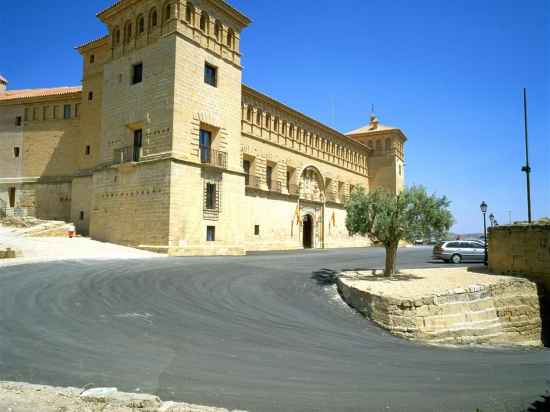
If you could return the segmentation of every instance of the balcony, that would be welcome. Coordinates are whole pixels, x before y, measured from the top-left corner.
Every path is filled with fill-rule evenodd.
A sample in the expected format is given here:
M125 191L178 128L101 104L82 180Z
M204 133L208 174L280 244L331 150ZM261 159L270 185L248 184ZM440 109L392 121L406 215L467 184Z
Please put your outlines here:
M114 150L113 159L113 163L114 165L132 162L139 162L142 155L142 148L138 146L129 146L120 148Z
M204 164L224 169L227 169L227 153L216 150L206 146L200 146L200 160L202 164Z
M268 190L275 193L282 193L282 182L278 181L273 181L269 182L269 181L267 182Z
M257 189L260 188L261 180L258 176L250 175L246 174L248 175L245 175L245 184L247 188L253 188Z

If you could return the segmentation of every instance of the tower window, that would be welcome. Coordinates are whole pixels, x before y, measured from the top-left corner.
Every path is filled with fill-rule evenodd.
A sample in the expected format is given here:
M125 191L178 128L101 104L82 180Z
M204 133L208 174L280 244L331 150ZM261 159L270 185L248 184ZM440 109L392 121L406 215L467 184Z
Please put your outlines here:
M90 155L91 151L91 149L90 145L87 145L85 148L85 153L86 155Z
M89 58L89 63L92 64L95 62L95 55L93 54L91 54Z
M143 16L140 16L138 19L138 25L137 23L138 29L138 33L140 34L144 33L145 29L145 21Z
M223 28L222 27L221 23L218 21L216 21L215 26L215 36L216 40L220 41Z
M209 16L204 10L201 14L200 23L200 30L207 34L209 34Z
M91 101L93 100L93 93L91 90L88 94L88 100Z
M149 21L150 31L152 28L157 26L157 13L155 9L152 9L150 13L150 23Z
M75 104L75 117L78 118L80 113L80 103L76 103L78 104ZM45 113L44 116L44 120L46 116L46 115Z
M261 235L260 234L260 227L259 225L255 225L254 228L254 234L257 236Z
M134 64L132 67L132 84L137 84L142 82L143 70L143 64L141 63L137 63L139 64Z
M232 48L234 47L234 31L231 29L229 29L227 35L227 37L226 41L227 47Z
M217 87L217 68L207 63L205 63L204 76L204 82L214 87Z
M20 148L18 147L14 147L14 157L17 158L20 156Z
M215 226L207 226L207 241L211 242L215 241Z
M217 209L217 185L213 183L207 183L206 186L206 209L210 210L214 210Z
M70 119L71 117L71 106L70 104L66 104L65 106L64 104L64 119Z
M194 21L194 12L195 14L194 6L189 2L187 2L186 9L185 19L187 23L193 25Z
M22 118L21 116L17 116L15 121L15 125L17 126L21 126L22 124Z

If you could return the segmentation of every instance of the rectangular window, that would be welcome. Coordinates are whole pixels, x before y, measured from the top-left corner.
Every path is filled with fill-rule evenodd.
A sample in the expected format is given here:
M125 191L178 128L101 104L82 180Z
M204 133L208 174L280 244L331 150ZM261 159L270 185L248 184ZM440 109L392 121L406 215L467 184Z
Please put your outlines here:
M143 64L141 63L137 63L139 64L134 64L132 67L132 84L137 84L142 82L143 74Z
M206 188L206 209L211 210L217 209L217 188L216 184L212 183L207 183Z
M58 106L54 106L53 109L53 119L58 119L59 115L59 111Z
M32 120L34 121L38 120L38 108L34 107L36 108L33 108L33 116Z
M89 145L88 144L85 148L85 153L86 155L90 155L91 151L91 149Z
M260 235L260 227L259 225L255 225L254 229L254 233L257 237L258 236Z
M250 183L250 174L251 162L248 160L243 160L243 168L245 175L245 184L247 187Z
M48 110L48 106L45 106L43 107L42 120L46 121L47 119Z
M204 76L204 82L214 87L217 87L217 68L207 63L205 63Z
M22 118L21 116L17 116L15 121L15 125L17 126L21 126L22 124Z
M91 101L93 100L93 91L90 91L88 94L88 100Z
M207 241L211 242L215 241L215 226L207 226Z
M83 221L85 216L84 211L80 211L80 216L79 216L81 221Z
M15 205L16 188L12 187L10 188L9 189L9 202L10 208L14 208L15 206Z
M17 158L20 156L20 148L18 147L14 147L14 157Z
M212 136L211 132L201 129L200 132L200 139L199 143L201 163L210 163L211 154L211 150Z
M80 113L79 114L80 108L80 104L76 103L78 104L75 104L75 117L78 118Z
M89 60L90 64L93 64L95 61L95 55L93 54L91 54Z
M273 167L269 166L267 166L266 171L266 181L268 189L271 190L272 186L272 181Z
M139 129L134 131L134 136L133 155L133 159L134 163L139 161L141 156L142 140L142 129Z
M71 117L71 106L70 104L66 104L65 106L64 104L64 119L70 119Z

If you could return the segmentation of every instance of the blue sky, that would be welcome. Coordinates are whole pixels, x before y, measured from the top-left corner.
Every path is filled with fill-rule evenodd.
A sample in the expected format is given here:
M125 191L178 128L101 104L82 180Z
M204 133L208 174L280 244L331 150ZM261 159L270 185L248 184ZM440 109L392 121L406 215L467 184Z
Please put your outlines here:
M507 222L509 209L514 220L526 219L525 176L519 171L524 162L522 88L528 87L534 217L550 216L550 2L546 0L465 0L458 2L435 0L384 0L300 1L230 0L231 4L249 16L254 23L241 35L245 83L282 101L311 116L345 132L368 123L371 105L375 105L380 122L401 127L409 138L406 148L408 184L423 184L431 191L449 196L456 219L455 231L471 232L480 230L479 204L484 199L500 222ZM81 77L81 60L73 48L105 33L105 29L95 17L96 12L111 4L114 0L63 1L59 0L21 2L5 0L0 18L0 72L10 80L10 88L38 87L79 84Z

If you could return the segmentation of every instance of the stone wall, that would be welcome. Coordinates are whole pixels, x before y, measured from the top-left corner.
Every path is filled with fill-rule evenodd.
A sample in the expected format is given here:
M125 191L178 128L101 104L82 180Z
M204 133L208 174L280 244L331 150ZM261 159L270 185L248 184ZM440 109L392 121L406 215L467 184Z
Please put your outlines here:
M550 292L550 224L534 224L530 225L519 224L494 227L489 229L488 243L489 265L492 272L499 274L512 274L525 276L544 284L546 290Z
M339 292L348 304L391 333L404 338L437 344L500 344L541 345L541 324L539 302L536 285L526 279L507 277L490 284L469 286L430 294L412 299L400 297L387 290L383 293L371 289L360 287L344 274L338 278L337 284Z

